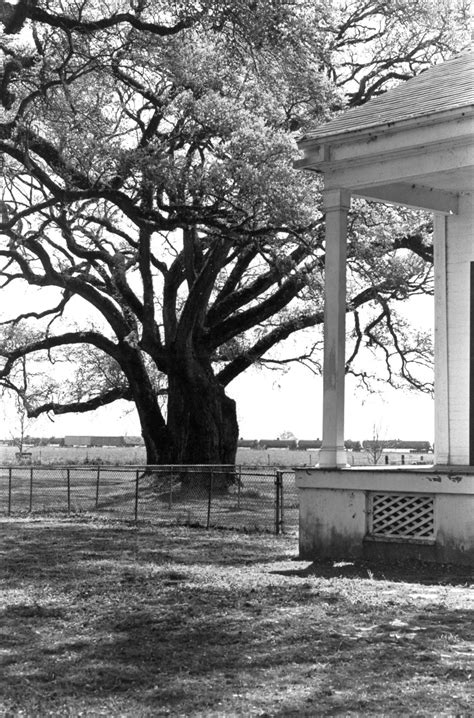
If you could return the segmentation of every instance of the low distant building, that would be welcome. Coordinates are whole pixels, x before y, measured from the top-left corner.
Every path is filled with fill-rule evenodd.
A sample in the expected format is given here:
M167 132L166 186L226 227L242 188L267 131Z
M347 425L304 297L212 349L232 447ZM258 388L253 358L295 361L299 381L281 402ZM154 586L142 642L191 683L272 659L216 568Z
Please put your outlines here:
M97 447L109 447L124 446L124 441L123 436L92 436L90 446Z
M319 438L314 440L298 440L298 449L303 450L320 449L322 444L322 442Z
M239 439L238 442L238 448L257 449L259 448L259 443L257 439L251 439L247 440L243 439Z
M142 436L123 436L122 438L125 446L143 446L144 444L144 440Z
M65 447L95 447L118 446L124 446L125 444L123 436L102 436L80 435L72 435L70 436L65 436L64 443Z
M67 447L91 446L91 436L72 435L74 436L65 436L64 441L64 446Z
M295 450L297 447L297 439L260 439L259 444L260 448L265 449L286 449Z

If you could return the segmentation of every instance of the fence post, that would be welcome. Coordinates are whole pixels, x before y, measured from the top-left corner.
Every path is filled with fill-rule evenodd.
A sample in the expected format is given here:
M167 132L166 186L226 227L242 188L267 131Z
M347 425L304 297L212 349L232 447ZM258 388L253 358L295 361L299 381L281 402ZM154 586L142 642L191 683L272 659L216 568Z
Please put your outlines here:
M242 467L243 466L239 465L238 482L238 487L237 506L238 510L240 510L241 498L241 492L242 472Z
M71 493L70 474L70 470L68 467L66 471L67 481L67 510L68 514L70 514L71 502Z
M12 487L12 469L13 468L9 467L9 471L8 492L8 516L12 515L11 514L11 507Z
M282 471L281 473L280 494L280 519L281 533L284 533L284 473L286 473Z
M208 500L207 517L207 521L206 528L209 529L210 527L211 504L212 500L213 480L213 471L211 470L209 478L209 485Z
M135 497L134 516L136 522L138 519L138 507L139 485L139 471L137 468L136 472L135 491Z
M29 506L29 510L30 514L32 512L33 502L33 467L31 467L30 470L30 485Z
M99 507L99 495L100 475L100 467L98 464L97 468L97 472L96 491L96 497L95 506L97 510Z
M276 490L275 495L275 532L278 536L280 532L280 526L281 520L280 516L281 508L281 496L282 476L282 472L277 470L276 472L275 481Z

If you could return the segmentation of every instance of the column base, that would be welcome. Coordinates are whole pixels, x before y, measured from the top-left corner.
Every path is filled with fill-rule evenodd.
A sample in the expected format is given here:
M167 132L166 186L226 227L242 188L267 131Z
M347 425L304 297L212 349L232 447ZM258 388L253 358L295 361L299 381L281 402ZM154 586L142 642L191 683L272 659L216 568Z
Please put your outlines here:
M318 466L322 468L345 468L348 466L347 459L347 454L344 447L321 447L319 454Z

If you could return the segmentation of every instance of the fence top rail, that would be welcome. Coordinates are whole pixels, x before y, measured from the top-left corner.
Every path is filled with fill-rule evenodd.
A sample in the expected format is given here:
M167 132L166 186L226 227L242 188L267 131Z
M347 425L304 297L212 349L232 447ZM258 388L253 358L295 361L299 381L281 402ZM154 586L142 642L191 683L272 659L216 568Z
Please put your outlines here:
M227 472L231 471L245 473L251 472L255 475L265 476L276 472L287 473L293 473L293 467L282 467L278 465L252 465L242 464L214 465L204 464L182 465L163 465L123 464L119 465L87 463L89 464L8 464L0 465L0 471L39 471L59 472L67 470L89 472L100 470L100 472L126 472L130 473L143 472L144 474L170 472L216 472Z

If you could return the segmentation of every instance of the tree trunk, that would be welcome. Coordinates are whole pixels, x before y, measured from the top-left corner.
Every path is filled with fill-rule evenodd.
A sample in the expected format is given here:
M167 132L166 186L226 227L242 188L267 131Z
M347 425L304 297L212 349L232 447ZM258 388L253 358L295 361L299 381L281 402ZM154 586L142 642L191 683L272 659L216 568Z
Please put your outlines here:
M235 402L225 394L224 389L214 376L209 361L188 356L181 357L172 363L173 368L168 377L168 429L173 439L173 463L179 464L222 465L235 465L238 437L238 427ZM234 471L229 471L220 482L219 475L215 475L215 489L220 483L223 487L233 481Z
M238 426L235 402L225 394L225 390L214 376L209 359L205 357L198 360L193 352L176 354L170 362L171 370L168 376L168 415L166 424L160 409L155 392L140 358L132 352L127 362L122 367L127 376L139 417L146 450L147 464L196 465L235 465L238 438ZM234 479L234 471L229 471L223 476L216 473L213 477L215 489L228 486ZM203 472L201 484L209 479L209 472Z
M122 367L127 377L139 418L146 451L146 465L156 465L173 463L173 450L171 437L158 403L157 397L146 370L139 356L132 355Z

